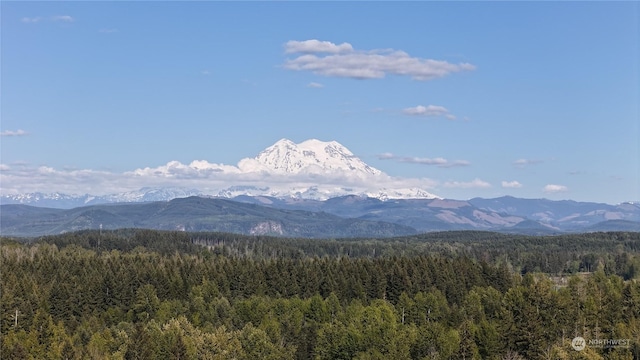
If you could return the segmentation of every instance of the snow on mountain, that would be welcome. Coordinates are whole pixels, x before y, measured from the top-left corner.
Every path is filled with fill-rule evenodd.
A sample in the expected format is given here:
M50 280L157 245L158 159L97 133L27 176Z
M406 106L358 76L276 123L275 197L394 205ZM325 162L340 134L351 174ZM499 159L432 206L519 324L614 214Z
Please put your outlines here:
M71 208L88 205L93 205L109 203L138 202L167 201L176 198L204 195L203 193L197 190L193 190L178 188L151 188L147 187L139 190L102 196L95 196L87 194L83 195L71 195L56 193L47 194L43 193L16 194L10 195L2 195L0 198L0 204L23 204L43 207L60 208Z
M176 198L180 198L203 195L201 191L194 189L188 189L176 187L156 188L146 187L139 190L103 196L98 198L106 203L117 202L140 202L163 201L170 200Z
M385 189L384 188L377 191L373 191L365 192L358 195L364 195L371 198L376 198L381 200L402 199L442 199L441 197L437 196L426 191L418 188Z
M48 193L37 192L33 193L5 195L1 196L2 204L26 204L44 207L59 207L65 208L69 207L80 206L84 204L88 196L69 195L57 193ZM58 206L54 205L59 204Z
M232 198L241 195L324 200L338 196L353 195L367 196L383 200L392 199L433 199L438 197L422 188L427 182L417 179L405 180L393 178L379 170L368 165L344 146L335 141L324 142L313 138L297 144L287 139L281 139L261 152L256 157L241 159L237 166L210 163L204 160L197 160L187 165L174 160L161 167L139 169L124 174L137 182L146 180L147 184L155 184L137 190L97 196L93 195L73 195L55 194L1 195L2 204L18 203L52 207L70 207L93 204L123 202L165 201L175 198L197 195ZM190 188L181 187L189 183Z
M278 197L289 197L307 199L325 200L333 197L349 195L361 195L385 200L390 199L409 199L413 198L430 199L439 197L418 187L396 187L391 177L379 170L367 164L355 155L346 147L335 141L325 142L315 139L310 139L297 144L287 139L281 139L273 145L260 152L254 159L261 169L274 175L285 176L303 181L282 189L272 185L269 193L263 194ZM308 182L313 179L313 183Z
M381 175L381 171L370 166L365 163L345 147L336 141L324 142L316 139L312 139L296 144L287 139L281 139L273 145L267 148L257 155L256 160L272 172L283 174L298 174L303 172L312 173L323 173L341 171L357 172L374 175Z
M396 180L379 170L367 164L338 142L334 141L325 142L315 139L310 139L297 144L287 139L281 139L261 152L254 158L241 160L238 165L240 172L245 174L268 173L271 182L260 186L244 186L239 190L237 186L217 192L213 195L229 197L244 195L258 196L265 195L274 197L325 200L333 197L349 195L359 195L385 199L408 199L412 198L431 199L438 197L419 187L421 183L415 182L407 188L406 183L398 184Z

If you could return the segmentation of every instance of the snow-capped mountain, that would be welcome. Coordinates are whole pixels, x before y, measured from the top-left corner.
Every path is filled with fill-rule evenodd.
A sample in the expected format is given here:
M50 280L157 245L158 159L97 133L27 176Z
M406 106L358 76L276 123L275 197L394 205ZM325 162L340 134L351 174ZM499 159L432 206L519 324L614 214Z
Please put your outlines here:
M347 148L335 141L328 142L312 139L296 144L287 139L281 139L273 145L267 148L257 155L255 159L273 173L288 174L340 172L342 171L351 172L356 172L373 175L381 175L381 171L370 166L365 163L351 152Z
M344 146L335 141L325 142L315 139L311 139L297 144L287 139L281 139L273 145L260 152L253 160L257 163L259 168L275 176L288 176L292 179L297 179L296 184L284 187L272 186L261 189L263 193L257 193L255 188L243 194L234 191L233 196L246 195L267 195L275 197L291 197L305 199L325 200L333 197L351 195L360 195L384 200L391 199L433 199L439 197L419 187L393 187L388 185L391 179L388 175L364 162ZM225 191L217 195L225 195L230 192ZM314 183L309 183L310 178Z
M62 208L71 208L91 204L96 197L87 194L83 195L73 195L57 193L50 193L34 192L36 193L16 194L7 195L3 194L0 199L1 204L23 204L43 207Z
M240 160L237 167L227 165L213 164L203 160L195 161L188 165L173 161L163 167L154 169L146 168L131 172L132 176L141 177L160 174L166 179L193 178L195 173L197 178L216 180L220 173L235 177L232 185L227 182L200 182L204 185L202 189L185 188L179 186L161 187L145 187L138 190L106 195L69 195L56 193L50 194L37 193L12 195L2 194L0 200L1 204L28 204L46 207L67 208L85 205L125 202L167 201L176 198L192 196L206 196L230 198L242 195L305 199L324 200L340 196L357 195L385 200L392 199L433 199L439 197L422 188L420 182L398 185L397 181L388 175L364 162L343 145L335 141L326 142L315 139L307 140L297 144L287 139L281 139L261 152L255 157Z
M81 206L114 203L140 202L167 201L176 198L180 198L192 196L201 196L206 195L201 192L193 189L173 188L154 188L146 187L138 190L116 194L112 194L101 196L96 196L88 194L80 195L74 195L55 193L35 193L8 195L2 195L0 198L0 204L22 204L42 207L59 208L72 208Z
M145 187L139 190L103 196L98 198L108 203L115 202L142 202L161 201L165 201L177 198L181 198L193 196L200 196L205 194L197 189L189 189L176 187L158 188Z

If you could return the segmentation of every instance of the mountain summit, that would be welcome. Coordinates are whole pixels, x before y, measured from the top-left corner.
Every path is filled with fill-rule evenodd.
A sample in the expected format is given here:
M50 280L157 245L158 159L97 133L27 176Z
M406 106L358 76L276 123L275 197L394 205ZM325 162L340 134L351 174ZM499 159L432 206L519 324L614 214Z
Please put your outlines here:
M339 171L349 171L372 175L381 175L381 171L370 166L365 163L345 147L336 141L326 142L315 139L310 139L297 144L287 139L281 139L273 145L267 148L258 154L255 159L272 172L282 174L298 174L303 172L310 173L325 173Z
M272 184L266 193L262 187L263 194L278 197L288 197L323 200L338 196L357 195L377 198L382 200L393 199L407 199L411 198L432 199L438 197L413 184L406 187L397 187L398 182L383 172L367 164L338 142L334 141L327 142L315 139L310 139L297 144L288 139L281 139L261 152L249 162L243 161L243 170L253 171L260 169L281 179L286 178L287 185L277 184ZM236 191L228 191L223 194L227 197L246 195ZM242 188L249 195L260 195L253 189Z
M395 178L367 164L338 142L310 139L297 144L287 139L281 139L252 158L241 159L236 166L212 163L205 160L196 160L187 165L174 160L161 167L137 169L124 174L137 182L144 184L142 188L119 193L102 195L89 194L81 195L51 194L41 193L2 195L0 199L1 204L37 204L42 206L65 207L120 202L137 202L170 200L175 198L195 195L231 198L238 196L269 196L277 198L324 200L340 196L355 195L383 200L394 199L433 199L438 197L425 190L430 181L423 179L412 179L408 180Z

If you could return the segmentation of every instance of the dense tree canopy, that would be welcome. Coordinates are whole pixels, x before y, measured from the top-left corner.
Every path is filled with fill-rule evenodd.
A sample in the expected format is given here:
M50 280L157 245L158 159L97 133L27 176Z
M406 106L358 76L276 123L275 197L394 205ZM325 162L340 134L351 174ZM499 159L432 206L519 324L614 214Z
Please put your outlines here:
M537 238L478 232L452 232L391 239L348 239L318 240L251 237L228 234L123 230L108 232L87 231L25 241L2 239L0 258L2 267L0 308L1 354L3 359L453 359L640 359L640 285L636 280L640 266L640 233L599 233ZM570 343L576 335L592 341L584 350L575 352ZM593 339L628 340L623 346L599 343Z

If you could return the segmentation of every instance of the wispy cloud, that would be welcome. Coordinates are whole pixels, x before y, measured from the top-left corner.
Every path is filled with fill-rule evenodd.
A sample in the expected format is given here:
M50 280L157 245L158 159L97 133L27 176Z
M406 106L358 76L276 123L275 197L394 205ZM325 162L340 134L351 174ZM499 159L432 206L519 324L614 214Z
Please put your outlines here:
M543 160L533 159L526 159L522 158L517 160L512 163L514 166L522 168L527 166L532 165L543 163Z
M41 16L31 17L23 17L21 18L21 22L29 24L38 23L43 21L44 20L48 20L52 22L63 22L70 23L75 21L75 20L72 16L68 15L54 15L56 16L51 16L46 18Z
M21 20L21 22L26 23L37 23L41 21L42 19L42 17L22 17Z
M119 32L119 30L115 28L103 28L98 31L101 33L106 34L110 34Z
M521 188L523 185L517 181L502 181L500 185L504 188Z
M543 192L548 194L555 193L564 192L568 191L568 187L563 185L552 184L548 184L543 188Z
M443 168L447 168L463 166L469 166L471 162L464 160L460 160L450 161L442 157L434 158L415 157L411 157L397 156L391 153L383 153L378 155L378 159L383 160L394 160L398 162L405 163L417 164L426 165L434 165Z
M285 48L285 53L333 53L335 54L340 53L353 52L353 48L351 44L347 43L343 43L338 45L328 41L321 41L313 39L314 40L298 41L292 40L287 42L284 46Z
M454 120L457 118L452 114L450 113L448 109L442 106L434 105L422 106L424 105L417 105L419 106L406 108L401 111L406 115L415 116L423 116L428 117L443 116L450 120Z
M57 15L51 17L51 20L57 22L74 22L75 20L72 16L66 15Z
M23 136L28 135L29 133L21 129L19 129L14 131L12 130L5 130L1 132L0 131L0 136L4 137Z
M200 73L203 75L207 76L211 75L211 72L210 71L205 69L206 70L202 70Z
M487 188L491 187L491 184L478 178L468 182L452 181L445 182L442 186L449 188L461 188L465 189L474 188Z
M311 83L307 84L307 87L312 88L323 88L324 86L323 84L315 82L309 82Z
M435 79L457 72L474 70L475 66L468 63L453 64L445 61L412 57L407 52L390 49L356 50L350 43L344 43L337 45L331 42L312 39L303 41L290 41L285 44L285 53L292 54L300 54L295 58L286 60L283 66L287 69L299 71L310 71L319 75L334 77L342 77L358 79L370 79L383 78L388 74L402 76L408 76L415 80L424 81Z

